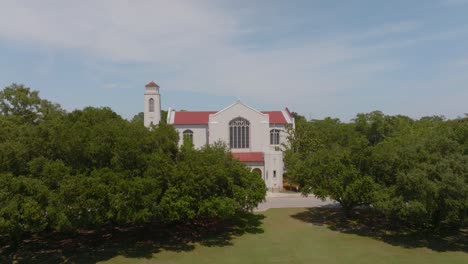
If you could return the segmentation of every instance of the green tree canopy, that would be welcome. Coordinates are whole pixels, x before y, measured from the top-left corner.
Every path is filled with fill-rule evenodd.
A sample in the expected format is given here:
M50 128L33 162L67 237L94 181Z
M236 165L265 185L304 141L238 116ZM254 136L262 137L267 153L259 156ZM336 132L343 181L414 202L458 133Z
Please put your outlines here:
M88 107L67 113L58 106L40 98L38 92L14 83L0 92L0 239L7 238L16 241L25 233L36 233L45 230L72 231L82 228L100 228L107 225L186 222L199 221L205 219L221 221L241 211L250 210L265 198L266 189L262 179L243 164L233 158L224 146L214 146L195 151L190 145L179 150L178 143L179 139L174 127L161 122L158 126L148 130L139 120L127 121L109 108Z
M453 120L447 120L441 116L423 117L417 121L405 116L388 116L379 111L359 115L349 123L343 123L336 119L313 120L309 121L302 119L296 124L296 131L290 131L290 142L285 159L289 176L299 184L303 193L312 194L322 199L329 198L338 201L346 212L359 205L370 206L397 221L401 221L419 228L437 228L441 226L462 227L466 225L466 217L468 206L468 122L466 117Z

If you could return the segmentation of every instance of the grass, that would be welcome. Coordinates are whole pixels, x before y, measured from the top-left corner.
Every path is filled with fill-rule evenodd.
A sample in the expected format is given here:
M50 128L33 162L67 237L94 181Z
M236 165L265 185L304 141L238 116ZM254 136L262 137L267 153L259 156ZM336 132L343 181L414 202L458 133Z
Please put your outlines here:
M291 208L289 209L271 209L260 214L244 214L228 225L220 227L200 228L175 227L162 229L157 227L136 227L81 235L76 238L69 239L56 237L39 239L25 243L15 257L25 262L59 262L63 261L83 263L101 262L118 264L137 263L316 263L324 264L337 263L468 263L468 248L466 232L437 234L417 232L400 227L394 227L383 221L376 221L365 212L357 213L351 220L344 219L338 210L330 208L313 208L309 209Z

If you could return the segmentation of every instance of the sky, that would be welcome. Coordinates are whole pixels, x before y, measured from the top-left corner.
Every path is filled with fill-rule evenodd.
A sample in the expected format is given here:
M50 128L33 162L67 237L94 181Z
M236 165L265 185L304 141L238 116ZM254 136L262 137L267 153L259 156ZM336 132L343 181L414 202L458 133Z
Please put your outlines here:
M67 1L59 0L0 0L0 88L16 82L40 91L41 97L60 104L69 111L87 106L109 107L127 119L143 110L144 85L150 81L158 82L162 96L162 109L219 110L239 99L259 110L280 110L286 107L309 118L317 119L329 116L349 120L359 113L380 110L389 115L401 114L416 118L433 115L443 115L451 119L468 113L468 0L370 1L316 1L308 0L274 1L219 1L94 0Z

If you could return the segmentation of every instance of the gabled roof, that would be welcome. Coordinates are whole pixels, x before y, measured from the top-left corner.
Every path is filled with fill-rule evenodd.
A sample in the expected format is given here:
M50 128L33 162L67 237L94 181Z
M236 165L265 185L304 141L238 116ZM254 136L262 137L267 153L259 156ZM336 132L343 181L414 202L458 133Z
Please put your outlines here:
M292 117L293 119L293 116L289 109L288 108L287 106L285 109L285 110L291 119Z
M177 111L175 112L174 113L174 124L194 125L201 124L208 124L209 119L209 115L212 114L216 113L216 111Z
M178 125L207 125L209 121L209 115L218 113L215 111L173 111L174 119L173 124ZM269 115L269 124L289 124L284 115L282 111L262 111L261 113Z
M233 157L239 159L239 161L244 162L263 162L264 160L263 152L237 152L235 153L231 153Z
M269 123L272 124L286 124L288 123L285 118L282 112L283 111L262 111L262 113L270 115L269 116Z
M236 102L225 108L219 111L176 111L169 108L168 115L167 119L169 124L180 125L208 125L210 115L218 115L234 106L239 104L252 110L256 112L261 115L268 115L270 124L294 124L294 121L290 113L288 107L281 111L259 111L251 107L240 101L236 101Z
M239 100L236 101L236 102L232 104L217 112L216 111L216 115L221 113L235 106L236 105L241 105L259 114L265 114L252 107L246 104Z

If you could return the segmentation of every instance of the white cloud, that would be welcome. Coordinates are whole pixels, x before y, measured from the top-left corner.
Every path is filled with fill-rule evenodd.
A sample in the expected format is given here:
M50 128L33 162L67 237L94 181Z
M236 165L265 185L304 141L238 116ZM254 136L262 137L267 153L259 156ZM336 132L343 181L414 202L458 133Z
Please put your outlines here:
M379 74L395 70L402 66L400 60L385 55L385 51L412 45L430 37L393 40L396 36L416 31L424 25L417 21L402 21L372 27L356 33L333 35L325 39L310 38L297 43L291 40L276 48L265 45L260 48L252 49L240 44L247 33L251 35L260 29L253 25L242 24L243 16L261 15L253 11L234 14L207 1L155 1L149 0L131 1L125 0L35 1L13 0L2 2L0 13L0 39L20 41L50 48L68 49L82 52L108 60L143 63L155 69L162 68L175 73L175 78L166 80L166 85L172 89L184 89L220 95L260 98L273 104L305 103L326 96L331 96L340 91L354 89L378 82ZM390 36L392 41L363 44L366 40ZM102 86L113 89L117 84L109 83Z
M179 1L126 1L122 0L92 1L88 0L68 2L47 0L43 1L20 1L8 1L2 4L0 23L0 34L5 38L16 40L32 41L44 45L61 48L74 48L83 49L115 60L158 61L163 62L172 56L181 56L189 50L197 49L208 43L219 43L232 34L235 26L233 20L201 2L194 3Z

